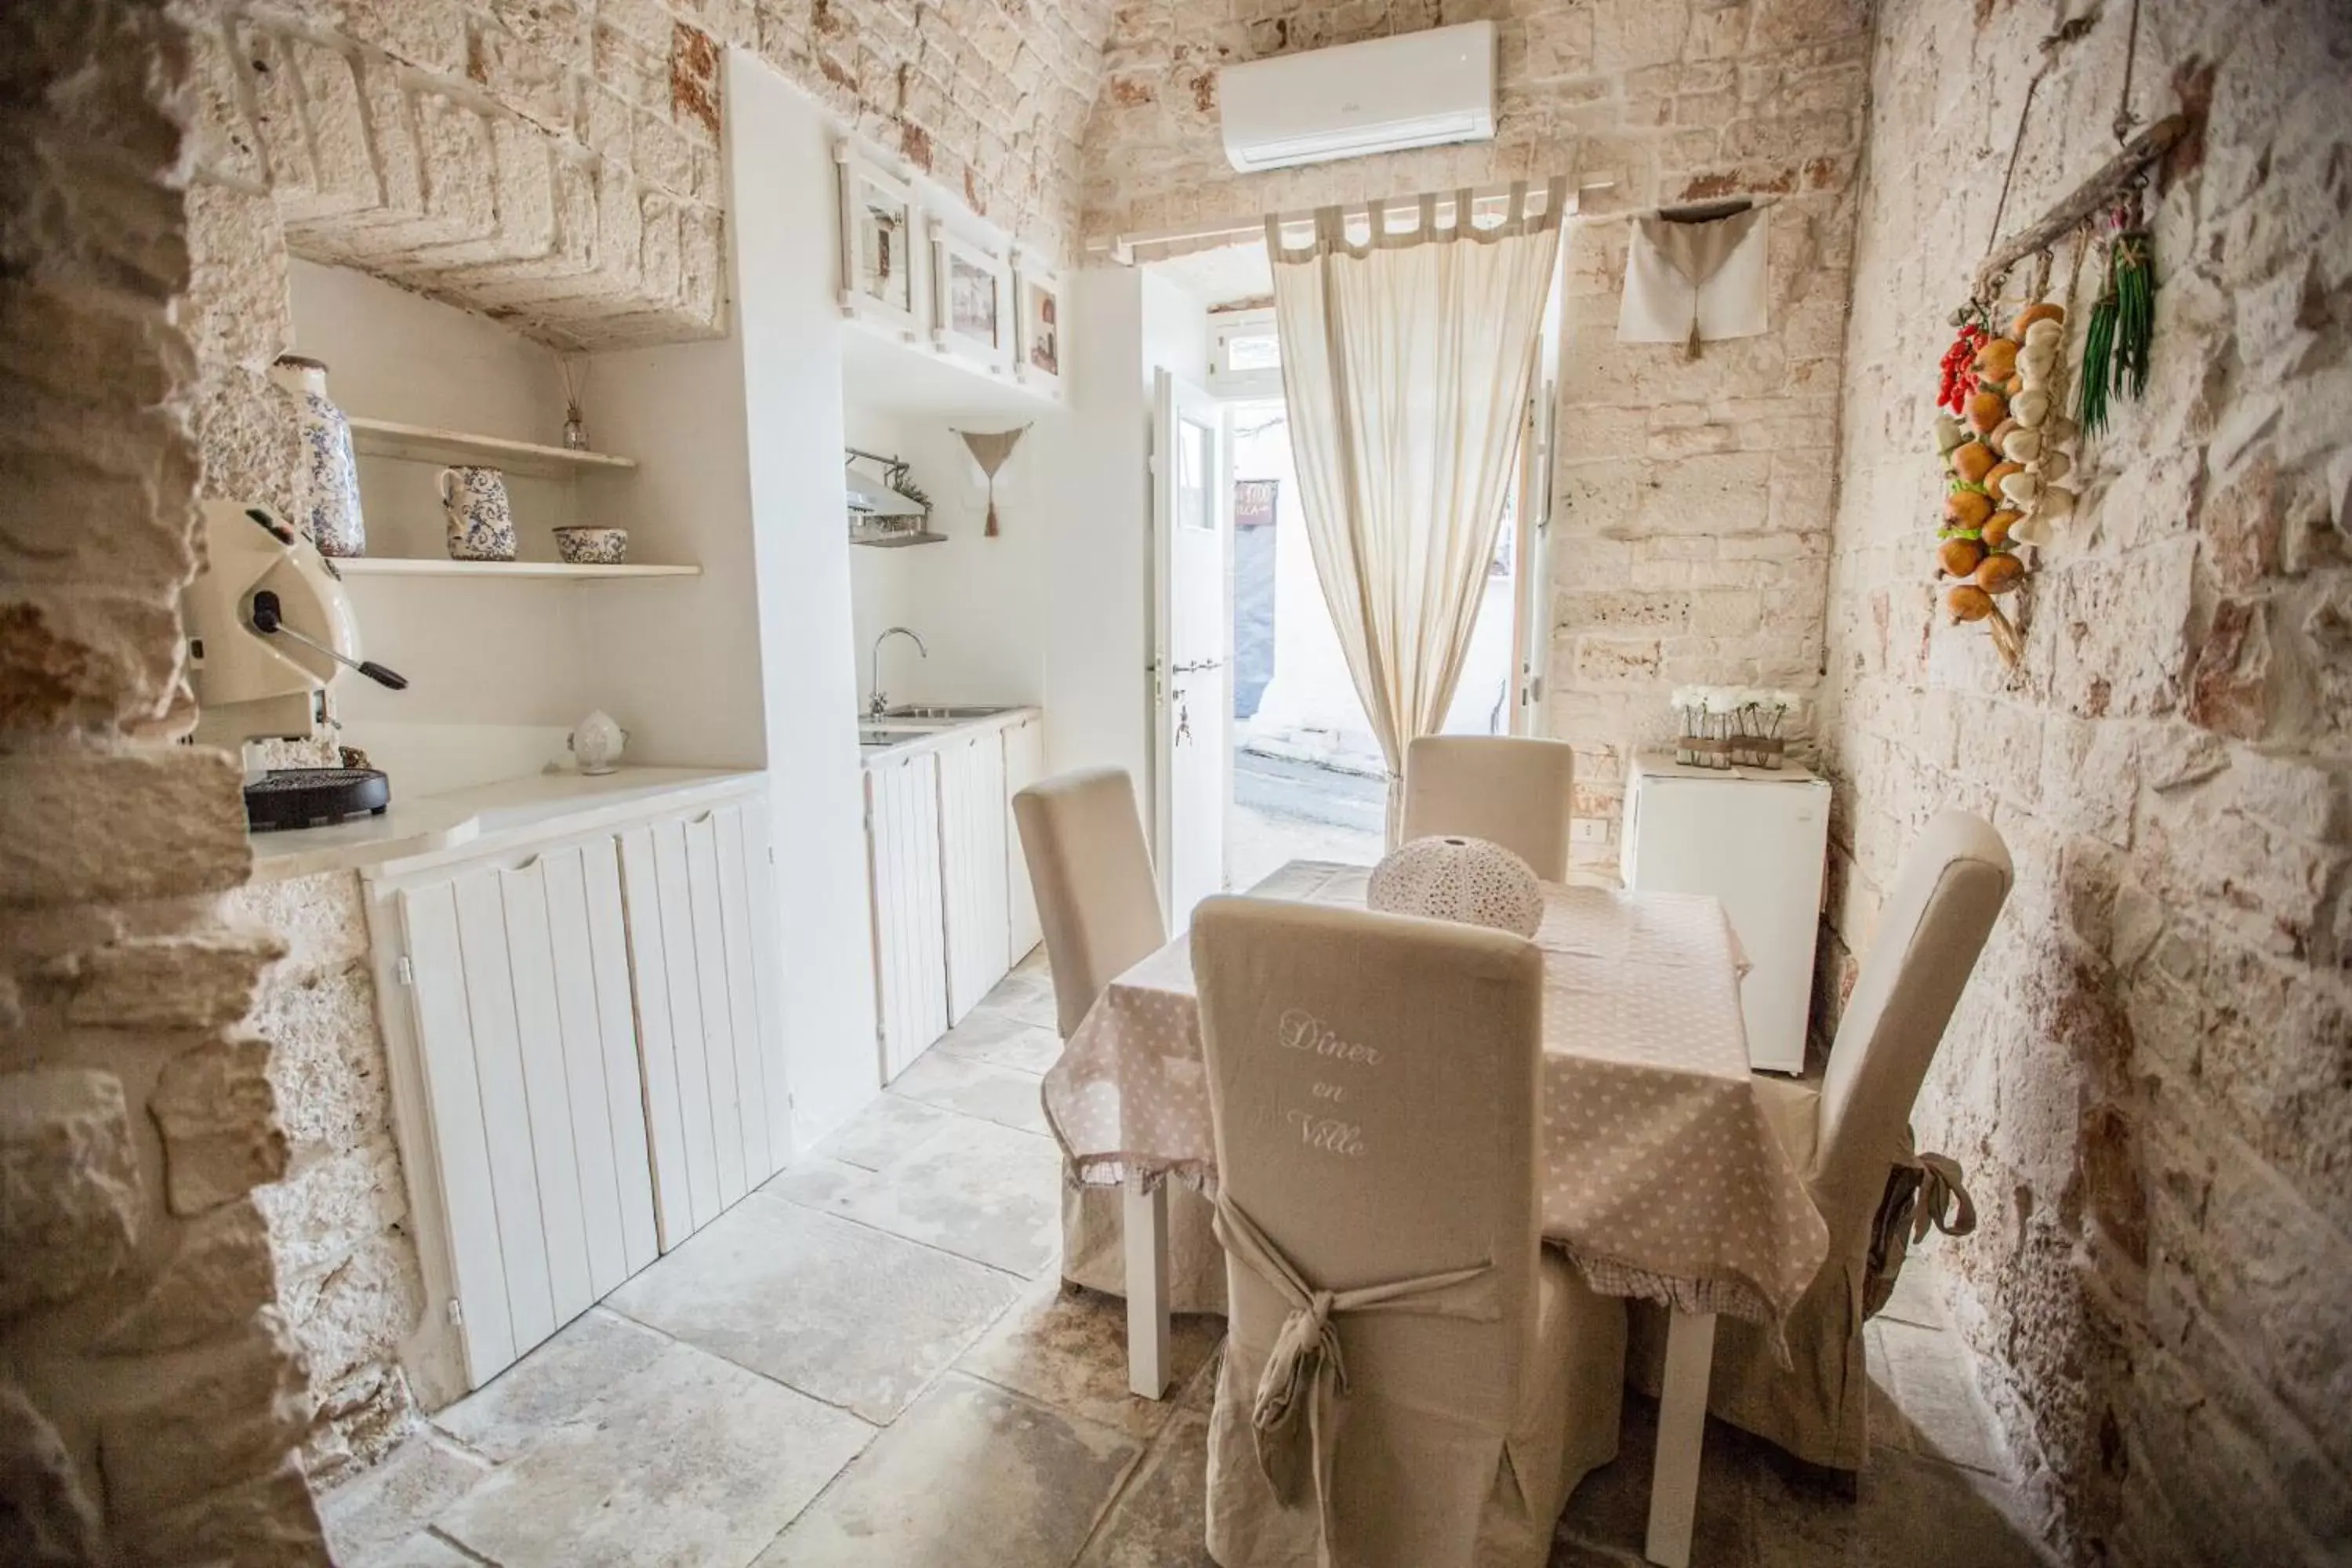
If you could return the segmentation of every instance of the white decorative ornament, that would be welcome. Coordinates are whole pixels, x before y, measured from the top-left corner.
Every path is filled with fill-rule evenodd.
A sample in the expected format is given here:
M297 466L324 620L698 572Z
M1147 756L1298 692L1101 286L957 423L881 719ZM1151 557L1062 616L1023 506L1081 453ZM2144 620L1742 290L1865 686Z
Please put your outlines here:
M612 718L601 710L594 710L581 721L569 737L568 743L583 775L604 775L615 771L628 733Z
M1371 873L1367 894L1368 907L1379 911L1478 925L1532 937L1542 921L1543 904L1540 882L1527 861L1498 844L1465 837L1438 836L1411 840L1383 858Z

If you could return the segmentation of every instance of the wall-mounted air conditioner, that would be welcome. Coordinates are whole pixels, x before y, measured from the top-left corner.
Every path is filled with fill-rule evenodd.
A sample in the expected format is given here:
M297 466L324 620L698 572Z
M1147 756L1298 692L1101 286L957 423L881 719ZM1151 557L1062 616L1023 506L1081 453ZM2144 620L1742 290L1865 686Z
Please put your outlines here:
M1217 79L1223 142L1232 166L1248 172L1431 146L1493 139L1496 121L1496 26L1490 20L1475 22L1226 67Z

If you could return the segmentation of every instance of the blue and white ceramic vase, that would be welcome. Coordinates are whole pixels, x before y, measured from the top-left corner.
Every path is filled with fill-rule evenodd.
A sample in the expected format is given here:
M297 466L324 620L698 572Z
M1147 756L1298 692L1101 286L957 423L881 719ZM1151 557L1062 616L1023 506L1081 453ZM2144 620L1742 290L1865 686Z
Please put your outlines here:
M299 526L324 556L352 558L365 554L365 540L354 454L348 419L326 395L326 365L314 358L288 354L274 361L271 377L293 395L300 458L297 475L296 516Z
M517 540L504 474L496 468L467 465L446 468L440 475L439 489L446 518L448 553L453 560L509 562L517 557Z

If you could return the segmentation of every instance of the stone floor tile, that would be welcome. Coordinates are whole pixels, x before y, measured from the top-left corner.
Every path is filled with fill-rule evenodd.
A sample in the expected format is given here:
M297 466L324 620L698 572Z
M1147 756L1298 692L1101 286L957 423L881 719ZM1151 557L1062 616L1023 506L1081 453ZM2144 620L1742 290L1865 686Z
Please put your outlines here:
M1019 1283L1000 1271L801 1206L763 1190L750 1196L614 1293L606 1304L650 1326L878 1423L890 1420L1019 1293Z
M1879 1322L1874 1320L1864 1327L1867 1386L1866 1434L1871 1447L1907 1451L1913 1447L1913 1432L1894 1396L1894 1373L1888 1362Z
M663 1336L601 1306L592 1309L478 1391L436 1415L435 1425L477 1451L499 1463L517 1458L551 1427L569 1420L616 1382L659 1356L669 1342Z
M1760 1463L1748 1468L1746 1489L1749 1535L1755 1545L1757 1568L2039 1568L2051 1562L2015 1493L2006 1483L1928 1458L1878 1450L1860 1478L1859 1496L1851 1501L1787 1467Z
M919 1058L892 1082L889 1091L1037 1134L1048 1134L1041 1100L1041 1076L961 1056L932 1050Z
M1586 1476L1570 1498L1555 1534L1556 1543L1577 1550L1554 1552L1553 1563L1612 1560L1598 1553L1618 1552L1620 1561L1638 1562L1645 1540L1656 1436L1656 1403L1627 1393L1617 1458ZM1742 1473L1753 1461L1754 1440L1710 1418L1705 1434L1697 1510L1690 1562L1714 1568L1745 1568L1755 1560L1745 1515Z
M940 1125L951 1112L907 1096L887 1092L875 1097L856 1117L817 1145L814 1152L823 1158L870 1170L879 1169Z
M377 1561L397 1562L388 1554L481 1480L490 1468L484 1459L429 1430L412 1437L378 1466L326 1492L320 1499L320 1516L336 1562L355 1568L371 1568Z
M1029 1395L1049 1405L1147 1438L1159 1431L1177 1406L1176 1400L1149 1400L1129 1393L1125 1303L1121 1300L1064 1283L1049 1275L1003 1316L957 1363L959 1370ZM1188 1314L1172 1319L1171 1373L1173 1383L1185 1388L1223 1336L1223 1319Z
M1079 1558L1077 1568L1216 1568L1204 1544L1208 1420L1198 1414L1183 1410L1168 1422Z
M1054 1268L1059 1255L1060 1154L1050 1140L975 1117L954 1114L878 1172L826 1162L806 1162L779 1174L766 1192L1029 1279Z
M437 1531L506 1568L661 1563L739 1568L757 1555L875 1436L871 1426L691 1345L674 1344L494 1475L434 1521Z
M1932 1254L1916 1250L1907 1256L1889 1298L1876 1317L1931 1329L1947 1329L1951 1325L1944 1305L1939 1268Z
M1124 1434L1061 1414L987 1384L950 1373L912 1406L759 1560L761 1568L867 1568L901 1564L934 1568L1057 1568L1075 1558L1143 1447Z
M1893 1377L1891 1398L1912 1431L1905 1446L1917 1454L1934 1456L1987 1474L2006 1475L2007 1467L1989 1414L1977 1392L1967 1351L1954 1332L1883 1320L1874 1323Z
M1040 1026L1011 1009L983 1005L936 1043L935 1050L1000 1065L1024 1072L1044 1074L1061 1056L1063 1044L1055 1028Z
M1220 1365L1226 1352L1224 1342L1221 1340L1183 1390L1177 1401L1181 1407L1204 1415L1213 1412Z
M428 1531L418 1532L383 1552L367 1558L367 1568L478 1568L481 1559L460 1549L441 1537Z

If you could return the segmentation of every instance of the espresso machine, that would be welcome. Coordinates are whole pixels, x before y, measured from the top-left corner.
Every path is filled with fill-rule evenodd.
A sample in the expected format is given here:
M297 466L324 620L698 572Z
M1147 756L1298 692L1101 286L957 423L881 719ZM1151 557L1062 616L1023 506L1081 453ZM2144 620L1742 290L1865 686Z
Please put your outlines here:
M316 740L334 730L333 684L347 669L395 691L408 684L397 672L362 658L357 622L339 572L298 529L266 506L239 501L209 501L203 505L207 565L184 592L183 605L193 688L200 709L193 740L238 752L247 760L245 795L249 828L256 832L322 826L386 810L389 783L383 772L361 766L272 769L257 763L255 742Z

